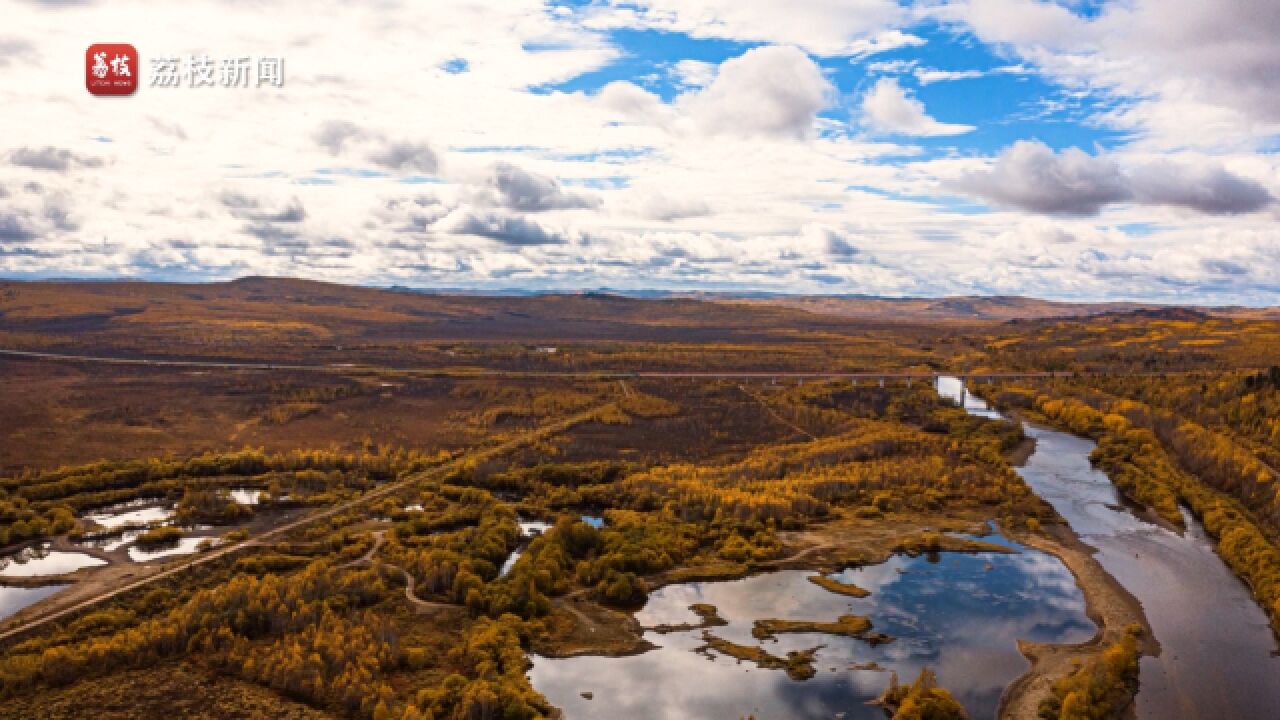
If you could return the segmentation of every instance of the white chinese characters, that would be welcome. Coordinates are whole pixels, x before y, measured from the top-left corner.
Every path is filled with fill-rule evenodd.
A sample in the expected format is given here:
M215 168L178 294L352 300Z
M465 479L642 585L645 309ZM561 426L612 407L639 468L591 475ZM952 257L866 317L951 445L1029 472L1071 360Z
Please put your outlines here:
M177 56L164 56L151 58L151 86L166 88L187 87L194 88L209 87L240 88L269 86L279 88L284 86L284 58L276 56L266 56L255 58L244 56L217 59L207 54L193 55L184 58ZM129 71L125 65L125 75Z
M117 54L110 62L110 68L106 60L108 52L98 52L93 54L94 62L92 69L92 73L96 78L105 79L109 72L115 77L131 77L128 56Z

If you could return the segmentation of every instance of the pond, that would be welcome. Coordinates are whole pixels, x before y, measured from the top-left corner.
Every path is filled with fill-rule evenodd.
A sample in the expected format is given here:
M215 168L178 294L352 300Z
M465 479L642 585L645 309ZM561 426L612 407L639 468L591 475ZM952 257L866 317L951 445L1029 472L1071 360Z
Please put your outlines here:
M661 634L649 631L645 637L660 648L638 655L619 658L582 657L562 659L534 657L530 676L534 686L572 718L618 718L758 717L884 719L883 709L865 704L885 690L891 669L908 682L926 665L937 671L941 684L951 690L975 718L993 717L1003 689L1029 667L1015 645L1018 638L1047 642L1077 642L1089 639L1097 629L1086 616L1083 597L1069 572L1056 558L994 537L984 539L1007 543L1019 553L943 554L934 563L925 557L895 557L879 565L847 569L837 577L872 591L868 597L858 599L832 593L809 581L810 571L781 571L728 582L699 582L668 586L655 591L636 617L643 626L697 621L688 607L695 602L715 605L729 625L710 629L714 635L741 644L756 645L775 655L818 646L815 678L795 681L779 670L764 670L723 655L693 652L704 643L701 630ZM861 639L821 634L788 634L761 643L750 635L754 620L769 618L830 621L849 613L869 616L875 631L892 635L896 640L876 647Z
M264 489L244 487L246 488L234 488L229 491L229 496L237 503L242 505L251 506L257 505L261 503L261 495L265 493Z
M112 552L131 543L145 531L138 529L89 538L77 543L77 545L95 548L107 552Z
M46 543L38 546L25 548L18 552L0 558L0 577L31 577L60 575L70 573L81 568L94 567L106 565L105 561L84 553L50 550L50 544Z
M17 587L0 585L0 619L6 618L31 605L64 589L67 585L60 584L37 587Z
M173 508L160 505L145 505L141 503L154 503L154 501L142 501L122 504L105 508L101 508L95 512L86 514L84 518L91 521L104 528L113 529L129 526L145 526L154 523L166 522L173 517Z
M541 534L551 528L553 524L545 521L535 520L526 520L521 518L517 518L520 529L521 538L531 538Z
M219 541L216 537L187 536L182 538L171 544L152 549L144 549L132 545L128 550L128 556L135 562L145 562L175 555L190 554L198 551L201 543L206 542L216 545Z

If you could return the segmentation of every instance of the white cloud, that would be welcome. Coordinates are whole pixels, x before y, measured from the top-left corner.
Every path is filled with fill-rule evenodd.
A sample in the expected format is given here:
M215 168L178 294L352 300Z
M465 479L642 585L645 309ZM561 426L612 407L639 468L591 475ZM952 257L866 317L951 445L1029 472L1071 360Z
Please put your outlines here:
M917 47L925 45L927 42L924 38L894 29L881 32L874 36L864 39L856 40L849 45L847 52L855 61L868 56L908 47Z
M925 68L916 68L913 73L919 83L925 85L937 82L979 78L984 76L988 73L979 70L949 71Z
M793 47L766 46L749 50L742 55L722 62L714 81L704 90L683 96L681 102L699 128L708 133L724 133L750 136L759 135L796 138L803 138L812 132L815 116L827 103L834 90L816 64L803 52Z
M1040 0L963 0L940 9L944 16L963 20L984 41L1028 47L1063 49L1077 46L1090 40L1089 22L1061 4Z
M610 113L628 120L653 124L663 124L672 117L671 111L658 96L628 81L612 81L604 86L596 95L599 104Z
M991 169L966 173L953 184L955 188L1000 205L1037 213L1082 216L1095 215L1108 205L1127 202L1181 207L1212 215L1233 215L1257 212L1275 201L1270 192L1256 181L1238 176L1215 164L1188 164L1162 160L1125 169L1112 157L1091 155L1077 148L1068 148L1059 153L1037 141L1019 141L1003 151Z
M907 20L909 15L905 8L893 0L807 0L803 3L787 0L627 0L610 0L608 8L593 8L590 24L596 27L644 27L682 33L701 38L720 38L751 42L763 42L796 46L818 55L848 55L870 38Z
M501 207L525 213L537 213L560 209L591 208L598 206L600 202L598 198L565 191L563 187L553 178L523 169L506 162L499 162L490 168L487 174L478 184L467 189L467 194L471 202L493 207Z
M940 122L927 114L923 105L919 100L909 96L904 88L899 85L896 79L886 77L879 80L863 97L861 105L864 123L881 132L917 136L945 136L963 134L973 130L974 126Z
M648 219L662 221L668 221L680 219L705 216L711 214L711 209L707 202L700 198L665 194L661 193L649 193L640 200L635 209L636 213Z
M1255 147L1280 131L1280 6L1272 0L1137 0L1107 3L1096 17L1079 16L1063 5L1037 0L969 0L941 6L938 15L966 24L984 41L1006 45L1045 75L1066 85L1111 99L1112 109L1098 118L1115 127L1138 134L1142 142L1152 148L1222 148Z
M988 178L990 194L1059 213L951 212L954 199L938 193L942 182L996 171L1001 162L912 140L916 134L961 129L930 117L904 84L944 81L928 53L948 40L909 23L924 11L890 2L674 2L550 9L542 0L386 4L376 13L333 0L275 0L290 26L263 25L250 4L192 0L176 10L139 0L46 9L22 2L5 16L0 62L9 61L0 97L0 153L0 274L214 279L252 273L295 275L346 282L483 288L702 287L900 294L1009 291L1065 297L1107 297L1121 292L1174 298L1280 299L1271 273L1280 263L1279 211L1239 212L1258 205L1258 187L1280 189L1280 156L1255 149L1265 127L1263 110L1203 81L1267 56L1246 27L1243 56L1230 49L1190 70L1117 45L1121 31L1067 18L1065 35L1020 19L1021 36L1000 50L1064 85L1063 95L1109 100L1103 123L1139 133L1140 142L1082 160L1085 169L1116 167L1120 191L1092 202L1023 170L1010 176L1041 183L1026 189ZM127 39L146 53L279 54L286 57L286 87L236 92L146 88L124 101L97 101L65 78L85 50L76 26ZM903 75L885 94L895 142L876 140L823 112L847 102L849 68L828 75L812 58L888 46L910 36L931 38L918 52L900 48L892 64L867 62L867 73ZM651 56L629 45L627 62L604 27L649 27L766 45L716 65L694 57ZM1227 151L1172 153L1155 142L1158 137L1233 144ZM1088 185L1089 173L1071 175L1059 154L1041 170ZM558 90L558 83L583 77L587 90ZM594 90L595 70L619 79ZM1091 211L1099 216L1064 217L1058 208Z
M677 85L686 88L702 88L710 84L715 78L718 66L712 63L690 59L683 59L673 64L670 69L670 73Z

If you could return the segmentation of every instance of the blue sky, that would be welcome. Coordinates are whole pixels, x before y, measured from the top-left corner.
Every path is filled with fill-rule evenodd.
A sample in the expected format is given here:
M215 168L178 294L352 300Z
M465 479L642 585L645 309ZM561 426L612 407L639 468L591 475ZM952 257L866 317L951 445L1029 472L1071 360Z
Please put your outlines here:
M277 0L263 5L197 0L172 10L142 1L24 2L14 4L0 33L0 104L16 110L0 117L0 276L219 280L249 274L278 274L374 285L534 290L651 289L902 295L1021 294L1055 298L1263 304L1280 303L1280 161L1280 6L1270 0L931 0L919 4L884 0L598 0L349 4ZM287 77L282 87L151 87L150 59L282 57ZM92 98L83 88L83 48L104 40L131 42L140 52L142 86L132 98Z

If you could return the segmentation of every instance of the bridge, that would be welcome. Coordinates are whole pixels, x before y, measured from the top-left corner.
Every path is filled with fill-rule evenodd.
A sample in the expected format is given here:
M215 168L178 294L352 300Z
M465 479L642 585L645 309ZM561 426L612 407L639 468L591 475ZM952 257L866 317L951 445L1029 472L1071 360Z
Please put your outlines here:
M706 371L624 370L517 371L474 367L396 367L349 363L305 364L281 362L115 357L7 349L0 349L0 357L127 366L162 367L194 369L266 371L303 371L345 374L369 374L388 373L448 377L504 378L552 378L606 380L649 379L762 380L847 380L855 384L862 381L874 382L927 380L934 381L940 377L954 377L973 382L1004 380L1056 378L1109 374L1093 372L1066 372L929 370L802 371L752 370L710 370ZM1156 375L1161 373L1123 373Z

